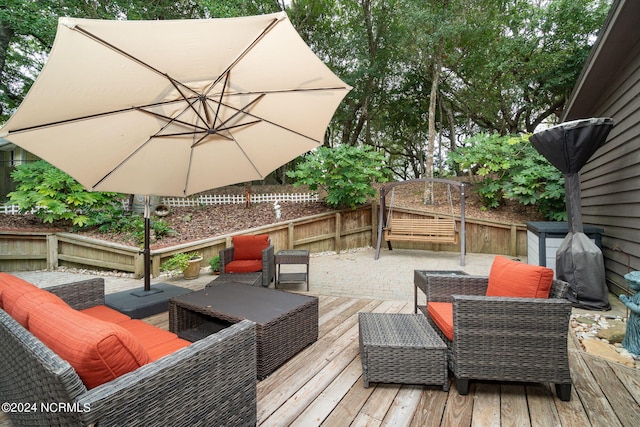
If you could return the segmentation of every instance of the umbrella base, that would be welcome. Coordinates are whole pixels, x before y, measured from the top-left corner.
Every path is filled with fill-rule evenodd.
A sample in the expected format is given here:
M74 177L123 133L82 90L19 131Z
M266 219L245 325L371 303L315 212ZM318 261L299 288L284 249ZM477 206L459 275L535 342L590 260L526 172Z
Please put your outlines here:
M134 319L139 319L151 316L168 310L168 303L171 298L192 292L192 290L164 283L156 283L148 292L141 289L123 291L117 293L105 295L105 305L122 313Z

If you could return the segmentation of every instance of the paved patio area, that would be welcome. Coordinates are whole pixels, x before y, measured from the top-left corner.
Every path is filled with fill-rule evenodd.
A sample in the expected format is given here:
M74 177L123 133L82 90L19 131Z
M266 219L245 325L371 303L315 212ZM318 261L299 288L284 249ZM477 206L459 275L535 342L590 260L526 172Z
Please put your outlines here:
M360 298L413 301L413 269L436 270L463 270L469 274L488 275L490 267L495 255L485 254L467 254L465 267L461 267L459 253L394 249L393 251L383 250L378 260L374 260L375 248L363 248L342 253L312 254L310 258L310 293L321 295L346 296ZM90 272L83 273L64 271L11 272L12 273L43 288L95 276ZM110 293L143 286L143 280L105 275L106 292ZM218 277L203 269L199 278L187 281L190 288L202 286ZM186 281L181 277L166 277L152 278L152 284L162 282L179 286ZM280 284L279 289L301 291L306 291L306 285L302 283ZM282 272L291 271L304 271L304 266L294 265L282 265Z
M310 258L310 293L316 295L342 296L354 298L359 298L404 301L413 303L414 288L413 277L415 269L430 270L461 270L471 275L488 275L495 255L470 253L465 256L465 266L460 266L460 253L397 249L390 251L383 249L378 260L374 260L375 248L361 248L337 254L333 253L312 254ZM64 271L11 272L11 273L41 287L46 287L94 277L92 272L81 273ZM200 289L217 277L203 269L199 278L187 281L180 277L161 277L152 279L152 284L162 282L194 289ZM143 287L143 280L105 275L106 294ZM306 283L280 284L279 289L306 292ZM612 294L610 300L614 310L608 314L624 314L625 308ZM304 271L304 266L296 265L283 265L281 271ZM526 257L511 258L526 262Z

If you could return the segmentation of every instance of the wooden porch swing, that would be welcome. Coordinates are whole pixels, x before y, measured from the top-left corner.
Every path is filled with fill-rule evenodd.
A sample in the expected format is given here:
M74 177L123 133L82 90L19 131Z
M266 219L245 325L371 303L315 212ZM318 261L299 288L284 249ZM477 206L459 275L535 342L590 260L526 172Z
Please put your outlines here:
M465 266L465 191L464 184L456 181L434 178L422 178L388 184L380 188L380 206L378 226L378 236L375 260L379 258L382 237L387 242L388 248L392 250L392 241L424 242L429 243L449 243L454 244L460 242L460 248L461 254L460 265ZM451 217L421 218L398 218L393 216L393 211L395 195L395 186L416 182L434 182L448 184L448 198L451 210ZM461 195L461 219L460 230L458 230L454 214L451 193L452 186L459 190ZM387 211L386 202L386 195L391 189L391 200Z

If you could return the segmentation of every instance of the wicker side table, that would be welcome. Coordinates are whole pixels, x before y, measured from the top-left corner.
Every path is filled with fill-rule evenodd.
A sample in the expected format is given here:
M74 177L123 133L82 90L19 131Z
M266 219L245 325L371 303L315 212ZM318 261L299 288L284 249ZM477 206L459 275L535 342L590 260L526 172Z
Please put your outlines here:
M359 335L360 349L363 371L364 387L368 388L370 382L442 385L443 390L447 391L449 387L447 360L447 346L430 326L422 314L359 313Z
M274 261L277 267L275 285L286 282L288 283L301 282L306 282L307 291L309 291L309 250L279 250L274 257ZM306 272L290 273L281 273L280 269L282 264L295 264L306 265Z

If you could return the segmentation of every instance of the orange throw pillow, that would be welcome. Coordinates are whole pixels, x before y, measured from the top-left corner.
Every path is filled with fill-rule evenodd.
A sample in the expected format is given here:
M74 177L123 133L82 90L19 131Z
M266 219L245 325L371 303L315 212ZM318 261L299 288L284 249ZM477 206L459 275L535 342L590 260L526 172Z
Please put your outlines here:
M6 289L11 289L17 292L19 290L25 291L28 290L39 289L38 287L22 279L7 273L0 272L0 308L2 308L6 311L3 294ZM15 294L14 299L17 298L17 294Z
M5 298L11 302L9 306L5 311L24 327L28 329L28 322L31 314L35 311L39 310L39 307L44 304L53 304L69 308L65 301L50 292L37 288L33 290L27 290L26 292L16 291L12 289L5 291Z
M266 235L250 235L232 236L232 242L234 249L234 260L251 260L262 259L262 251L269 246L269 236L265 234Z
M454 341L453 312L452 303L442 302L429 302L427 305L427 311L430 317L443 334L451 341Z
M496 256L493 262L488 280L488 284L486 296L518 297L535 298L548 298L549 296L554 274L553 270L546 267L532 265L510 260L502 256Z
M150 362L150 357L142 345L132 334L116 324L102 321L67 307L63 307L52 304L43 304L29 316L29 328L31 332L53 351L73 367L88 389L99 386Z

